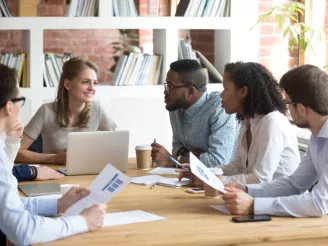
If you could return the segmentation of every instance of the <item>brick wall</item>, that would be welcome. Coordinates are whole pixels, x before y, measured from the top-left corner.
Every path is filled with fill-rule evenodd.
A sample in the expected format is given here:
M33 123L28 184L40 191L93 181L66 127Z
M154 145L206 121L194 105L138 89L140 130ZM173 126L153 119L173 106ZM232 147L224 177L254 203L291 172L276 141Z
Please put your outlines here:
M288 47L286 40L283 40L282 34L275 20L271 18L264 23L258 24L260 25L259 44L258 52L257 56L258 62L264 65L269 68L278 79L289 69L294 67L298 65L298 49L294 49L294 52L289 52ZM264 13L270 10L274 6L283 3L287 3L292 1L289 0L259 0L259 15Z
M111 74L108 69L113 65L112 49L109 44L118 39L120 33L116 30L46 30L44 34L44 48L45 52L56 52L61 53L64 51L70 51L77 55L85 55L95 62L100 68L99 81L111 81ZM290 67L296 66L298 62L298 51L289 54L287 47L283 41L282 36L275 22L269 20L269 22L261 24L260 29L258 55L258 61L268 67L278 77ZM206 56L209 61L214 62L214 31L210 30L192 30L190 34L192 42L193 48L199 50ZM21 42L22 42L21 31L0 31L0 51L13 52L18 52L22 50ZM64 6L65 0L40 0L37 9L38 16L62 16L64 12ZM290 0L259 0L259 15L271 8L274 4L278 4L282 2L287 2ZM152 41L152 30L139 30L139 45ZM169 13L168 0L160 0L160 5L159 14L166 17ZM147 15L147 0L139 0L139 11L142 16ZM16 15L17 4L18 0L6 0L7 4L13 15ZM187 30L181 30L179 36L183 38L190 32ZM151 13L155 13L155 4L152 4Z

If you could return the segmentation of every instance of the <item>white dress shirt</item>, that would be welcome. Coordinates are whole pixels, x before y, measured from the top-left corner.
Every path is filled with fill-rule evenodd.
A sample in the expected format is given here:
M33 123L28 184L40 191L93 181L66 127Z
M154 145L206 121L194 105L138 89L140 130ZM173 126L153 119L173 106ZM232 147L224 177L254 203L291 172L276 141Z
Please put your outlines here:
M234 158L229 164L223 167L223 174L222 181L226 183L232 183L251 184L267 182L278 178L287 176L293 173L298 166L300 161L300 157L297 138L295 132L287 118L280 112L275 111L265 115L256 115L249 120L245 119L241 127ZM249 124L252 137L252 141L248 150L246 135ZM248 166L246 164L248 159Z
M6 235L7 239L16 245L28 245L32 244L52 241L60 238L87 231L87 223L81 215L54 219L41 216L38 215L57 215L57 203L58 199L43 198L23 198L19 196L17 186L17 180L12 174L13 163L7 156L5 152L5 144L4 139L0 136L0 199L1 203L0 212L0 230ZM19 144L20 139L11 138L7 139L6 143L15 145Z
M268 183L253 185L247 185L249 194L254 197L256 197L254 203L254 210L255 214L265 214L283 216L289 215L297 217L319 217L328 214L328 129L328 119L319 132L317 136L312 135L310 141L307 152L303 157L302 161L296 171L288 177L281 178ZM308 189L318 182L309 193Z

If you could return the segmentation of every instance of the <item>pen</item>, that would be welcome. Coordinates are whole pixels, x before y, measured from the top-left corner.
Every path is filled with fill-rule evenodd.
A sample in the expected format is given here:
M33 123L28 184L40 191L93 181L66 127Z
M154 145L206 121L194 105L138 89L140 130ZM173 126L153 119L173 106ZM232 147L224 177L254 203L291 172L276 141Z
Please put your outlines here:
M177 165L183 169L187 171L191 171L190 170L184 167L176 160L171 156L169 156L169 159L175 163Z
M152 159L152 167L154 163L154 159ZM156 138L154 138L154 143L156 143Z

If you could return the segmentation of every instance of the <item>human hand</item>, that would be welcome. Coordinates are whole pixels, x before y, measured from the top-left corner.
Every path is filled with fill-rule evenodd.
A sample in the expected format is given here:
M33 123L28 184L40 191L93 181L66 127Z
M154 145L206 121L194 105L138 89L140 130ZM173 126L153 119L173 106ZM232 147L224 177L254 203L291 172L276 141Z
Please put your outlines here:
M245 192L247 191L246 189L246 185L243 185L239 183L226 183L225 186L225 188L236 188Z
M34 180L40 180L38 181L45 180L55 180L60 179L64 177L65 176L52 169L46 166L42 166L38 168L37 169L38 173L36 179Z
M65 148L64 150L62 150L56 154L55 154L52 162L55 164L65 164L66 162L66 157L67 153Z
M6 135L9 136L20 138L22 137L24 129L23 125L20 123L18 121L14 128L7 132Z
M179 179L180 182L183 179L181 178L186 178L190 179L190 185L193 187L203 187L204 185L203 181L201 180L190 171L190 166L190 164L185 163L180 165L188 169L189 169L189 171L187 171L183 169L178 169L175 171L179 173L178 179Z
M202 154L206 153L200 150L196 149L197 150L193 150L192 152L195 156L199 158L201 154Z
M90 194L90 191L84 188L76 187L72 187L63 197L58 200L57 209L58 212L60 213L64 213L68 208L79 200L86 196Z
M96 204L84 210L83 210L80 215L84 218L88 226L88 231L93 231L102 228L104 225L104 217L106 213L107 204Z
M246 193L243 191L233 187L226 187L227 193L222 194L222 198L225 202L226 207L232 215L253 215L254 213L254 198L250 196Z
M160 166L174 166L174 162L173 164L169 159L170 153L161 145L157 143L152 143L151 145L152 147L151 156L153 160L154 161Z

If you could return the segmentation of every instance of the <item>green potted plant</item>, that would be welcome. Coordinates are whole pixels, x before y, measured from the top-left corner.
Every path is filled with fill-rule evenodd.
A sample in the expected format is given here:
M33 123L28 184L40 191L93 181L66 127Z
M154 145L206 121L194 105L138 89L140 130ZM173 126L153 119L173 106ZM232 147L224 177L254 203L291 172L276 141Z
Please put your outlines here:
M313 40L317 39L322 40L322 35L321 31L312 28L301 21L301 17L304 16L305 9L305 5L299 2L293 2L286 4L278 5L272 8L266 13L259 16L258 20L251 29L252 30L258 23L265 22L268 18L273 17L275 18L282 33L284 38L288 38L288 45L290 52L297 48L304 52L308 50L310 53L315 54L315 50L313 46Z

